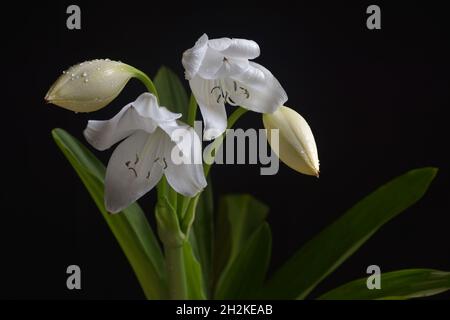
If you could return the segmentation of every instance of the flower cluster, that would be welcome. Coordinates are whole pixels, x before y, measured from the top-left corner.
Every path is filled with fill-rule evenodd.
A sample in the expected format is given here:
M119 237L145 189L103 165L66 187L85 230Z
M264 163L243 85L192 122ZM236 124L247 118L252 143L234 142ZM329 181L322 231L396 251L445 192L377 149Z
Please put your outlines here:
M305 120L293 110L282 105L287 101L287 93L268 69L252 61L260 55L260 49L257 43L249 40L224 38L210 39L204 33L192 47L184 52L182 58L186 78L202 114L205 129L202 140L212 140L222 135L228 126L225 105L237 106L263 114L263 122L268 132L268 141L281 160L293 169L305 174L318 176L319 164L316 145L311 130ZM118 143L108 163L105 182L105 202L108 212L119 212L156 186L163 176L176 192L188 197L193 197L207 185L201 161L201 141L192 128L179 120L181 114L171 112L166 107L160 106L154 91L141 94L134 102L127 105L112 119L104 121L90 120L84 133L88 142L97 150L105 150ZM131 78L142 78L142 72L126 64L106 59L89 61L70 67L54 84L45 97L46 101L76 112L91 112L107 106L121 91ZM269 132L274 129L279 130L279 140L272 139ZM182 161L194 158L198 161Z

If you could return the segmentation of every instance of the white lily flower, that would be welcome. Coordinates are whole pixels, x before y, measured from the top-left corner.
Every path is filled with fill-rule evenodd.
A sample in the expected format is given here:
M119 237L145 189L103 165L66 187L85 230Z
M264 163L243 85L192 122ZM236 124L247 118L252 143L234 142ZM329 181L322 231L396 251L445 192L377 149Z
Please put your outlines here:
M116 143L123 140L114 150L107 166L105 182L105 203L108 211L114 213L121 211L153 188L160 180L164 174L174 190L183 195L192 197L206 186L206 182L203 170L203 166L192 161L187 163L176 160L172 155L173 151L183 155L183 159L194 156L197 160L201 158L200 140L192 128L177 121L181 114L173 113L164 107L158 106L156 97L149 93L144 93L133 102L124 107L118 114L108 121L89 121L84 133L87 140L92 146L99 150L106 150ZM171 139L177 134L180 138L180 131L184 133L183 139Z
M204 139L210 140L215 138L224 132L227 126L227 117L225 107L225 103L235 106L241 106L249 110L264 113L271 113L275 111L287 101L287 95L276 78L266 68L248 60L258 57L260 53L260 49L257 43L251 40L223 38L209 40L207 35L203 34L193 47L183 53L182 62L185 69L185 75L190 84L191 89L201 110L205 125Z

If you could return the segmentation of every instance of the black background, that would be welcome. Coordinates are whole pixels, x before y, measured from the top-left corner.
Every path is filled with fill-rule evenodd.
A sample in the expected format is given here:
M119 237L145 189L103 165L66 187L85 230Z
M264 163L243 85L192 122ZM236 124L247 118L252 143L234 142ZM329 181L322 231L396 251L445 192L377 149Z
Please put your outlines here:
M273 234L272 272L305 242L338 217L355 202L384 182L411 169L424 166L439 166L439 174L424 199L386 225L343 265L318 287L316 294L353 279L365 276L366 266L378 264L383 271L420 266L450 271L449 160L446 110L449 106L449 39L447 11L441 5L422 2L379 3L382 13L382 30L371 31L366 28L366 1L351 6L341 3L291 4L274 1L270 4L223 1L195 4L167 1L163 4L152 1L132 2L73 2L82 8L82 30L69 32L66 27L66 8L71 2L63 2L4 5L2 9L2 120L2 207L0 225L0 298L88 298L141 299L143 295L129 265L112 235L78 178L51 139L50 130L56 127L64 128L81 139L87 119L107 119L144 90L143 85L133 80L110 107L93 114L76 114L44 103L43 98L49 87L64 69L78 62L96 58L107 58L124 61L154 76L160 65L165 64L182 76L181 54L205 32L212 38L225 36L252 39L259 43L262 53L256 61L271 70L287 91L289 98L287 105L294 108L307 119L315 135L321 162L321 179L301 175L280 164L280 173L274 176L259 176L259 166L222 166L214 168L212 174L216 195L235 192L248 192L271 206L269 220ZM82 269L82 290L77 292L66 290L66 266L77 263ZM241 128L262 128L260 114L249 113L238 123ZM155 193L151 193L139 201L145 210L152 212ZM106 162L109 153L95 153Z

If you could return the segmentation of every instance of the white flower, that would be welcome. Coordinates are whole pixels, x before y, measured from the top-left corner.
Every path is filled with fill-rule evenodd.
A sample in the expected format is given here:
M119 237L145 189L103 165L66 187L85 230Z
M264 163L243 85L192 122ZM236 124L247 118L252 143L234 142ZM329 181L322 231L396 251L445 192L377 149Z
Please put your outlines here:
M227 119L225 107L225 103L236 106L240 106L253 111L264 113L272 113L287 101L287 95L275 77L266 69L262 66L249 60L259 56L260 50L257 43L249 40L224 38L208 40L208 36L204 33L193 47L184 52L182 62L185 69L185 75L201 110L205 125L204 139L209 140L214 139L225 131L227 124Z
M268 140L272 148L282 161L291 168L303 174L310 175L319 176L319 162L317 149L314 137L308 124L304 118L294 110L288 107L282 106L277 111L272 114L263 114L263 124L268 131ZM272 139L270 133L272 129L279 129L279 141Z
M84 133L88 142L98 150L104 150L124 139L114 150L107 166L105 182L105 202L107 210L114 213L122 210L148 192L157 184L164 174L174 190L183 195L192 197L206 186L206 182L202 165L193 163L178 163L181 161L174 161L173 152L182 154L186 158L193 156L197 159L201 159L201 153L200 140L192 128L177 121L181 114L172 113L164 107L158 106L156 97L149 93L144 93L133 102L124 107L118 114L108 121L89 121ZM173 141L176 133L179 138L180 132L184 132L184 138Z
M46 94L45 101L76 112L92 112L104 107L117 97L126 84L134 75L134 71L132 67L123 63L106 59L96 59L98 60L87 61L73 66L63 73L52 86Z

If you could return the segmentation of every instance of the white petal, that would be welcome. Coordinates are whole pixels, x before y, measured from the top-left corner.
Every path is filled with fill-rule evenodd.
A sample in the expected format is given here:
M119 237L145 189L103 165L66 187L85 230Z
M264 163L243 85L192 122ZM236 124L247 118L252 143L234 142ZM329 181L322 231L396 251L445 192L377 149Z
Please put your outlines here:
M94 147L99 150L104 150L110 148L111 146L127 137L137 130L143 130L149 133L153 132L159 123L173 121L181 116L181 114L173 113L163 107L158 107L156 97L149 93L142 94L133 102L124 107L119 113L110 120L102 121L90 120L84 132L85 139Z
M268 74L272 76L270 72L259 64L253 62L249 62L249 67L244 71L246 72L236 75L238 76L232 77L239 81L246 83L250 83L255 86L259 85L263 87L266 82L266 74ZM232 60L235 61L235 59Z
M166 108L158 105L157 98L152 94L147 92L140 95L135 102L131 103L142 117L150 118L157 123L161 123L178 119L183 115L180 113L174 113L170 111Z
M183 156L191 160L188 161L194 161L194 159L197 164L202 162L201 142L197 134L192 127L189 126L180 121L175 122L162 124L159 128L165 132L172 142L176 143L180 151L182 151ZM193 142L197 145L192 146ZM174 159L171 160L174 162Z
M232 45L232 40L229 38L219 38L215 39L212 39L208 41L208 46L212 49L216 51L223 51L230 47L231 43Z
M224 56L229 57L248 59L254 59L260 55L260 50L259 46L255 41L243 39L232 39L228 47L221 52Z
M192 79L197 73L201 65L207 49L208 37L206 34L203 34L197 41L193 47L187 50L183 54L182 59L182 63L185 69L185 76L187 80Z
M211 140L217 137L223 133L227 126L227 117L224 102L218 95L220 89L215 89L215 81L211 80L205 80L197 76L190 80L190 86L200 108L204 121L205 125L204 140Z
M164 145L164 139L168 139L165 133L158 129L153 134L149 134L143 131L138 131L118 145L114 151L109 161L107 168L105 182L105 204L108 211L114 213L118 212L127 207L153 188L161 178L163 173L163 167L159 161L163 157Z
M216 79L219 77L218 73L224 63L224 56L218 51L208 48L205 54L201 65L198 70L197 75L205 79Z
M207 185L204 173L202 163L195 163L193 159L197 158L201 159L201 144L198 137L192 128L186 127L183 138L177 143L171 141L165 144L165 158L167 162L167 166L165 170L165 175L168 182L175 191L185 196L192 197L202 190ZM173 156L174 153L179 154L181 153L186 162L174 161Z
M247 71L247 70L250 66L249 61L246 59L229 58L223 63L221 68L216 72L216 76L215 79L225 78L235 76L237 76Z
M104 121L90 120L86 128L83 133L87 141L95 148L102 151L111 147L111 146L129 136L139 129L144 130L149 133L153 132L157 128L157 124L155 122L148 118L141 117L134 107L130 104L125 107L115 116L112 119Z
M287 95L286 93L278 81L267 69L260 65L252 62L250 62L250 68L248 68L246 72L232 77L226 81L226 86L231 98L235 104L250 110L263 113L271 113L275 111L287 101Z

